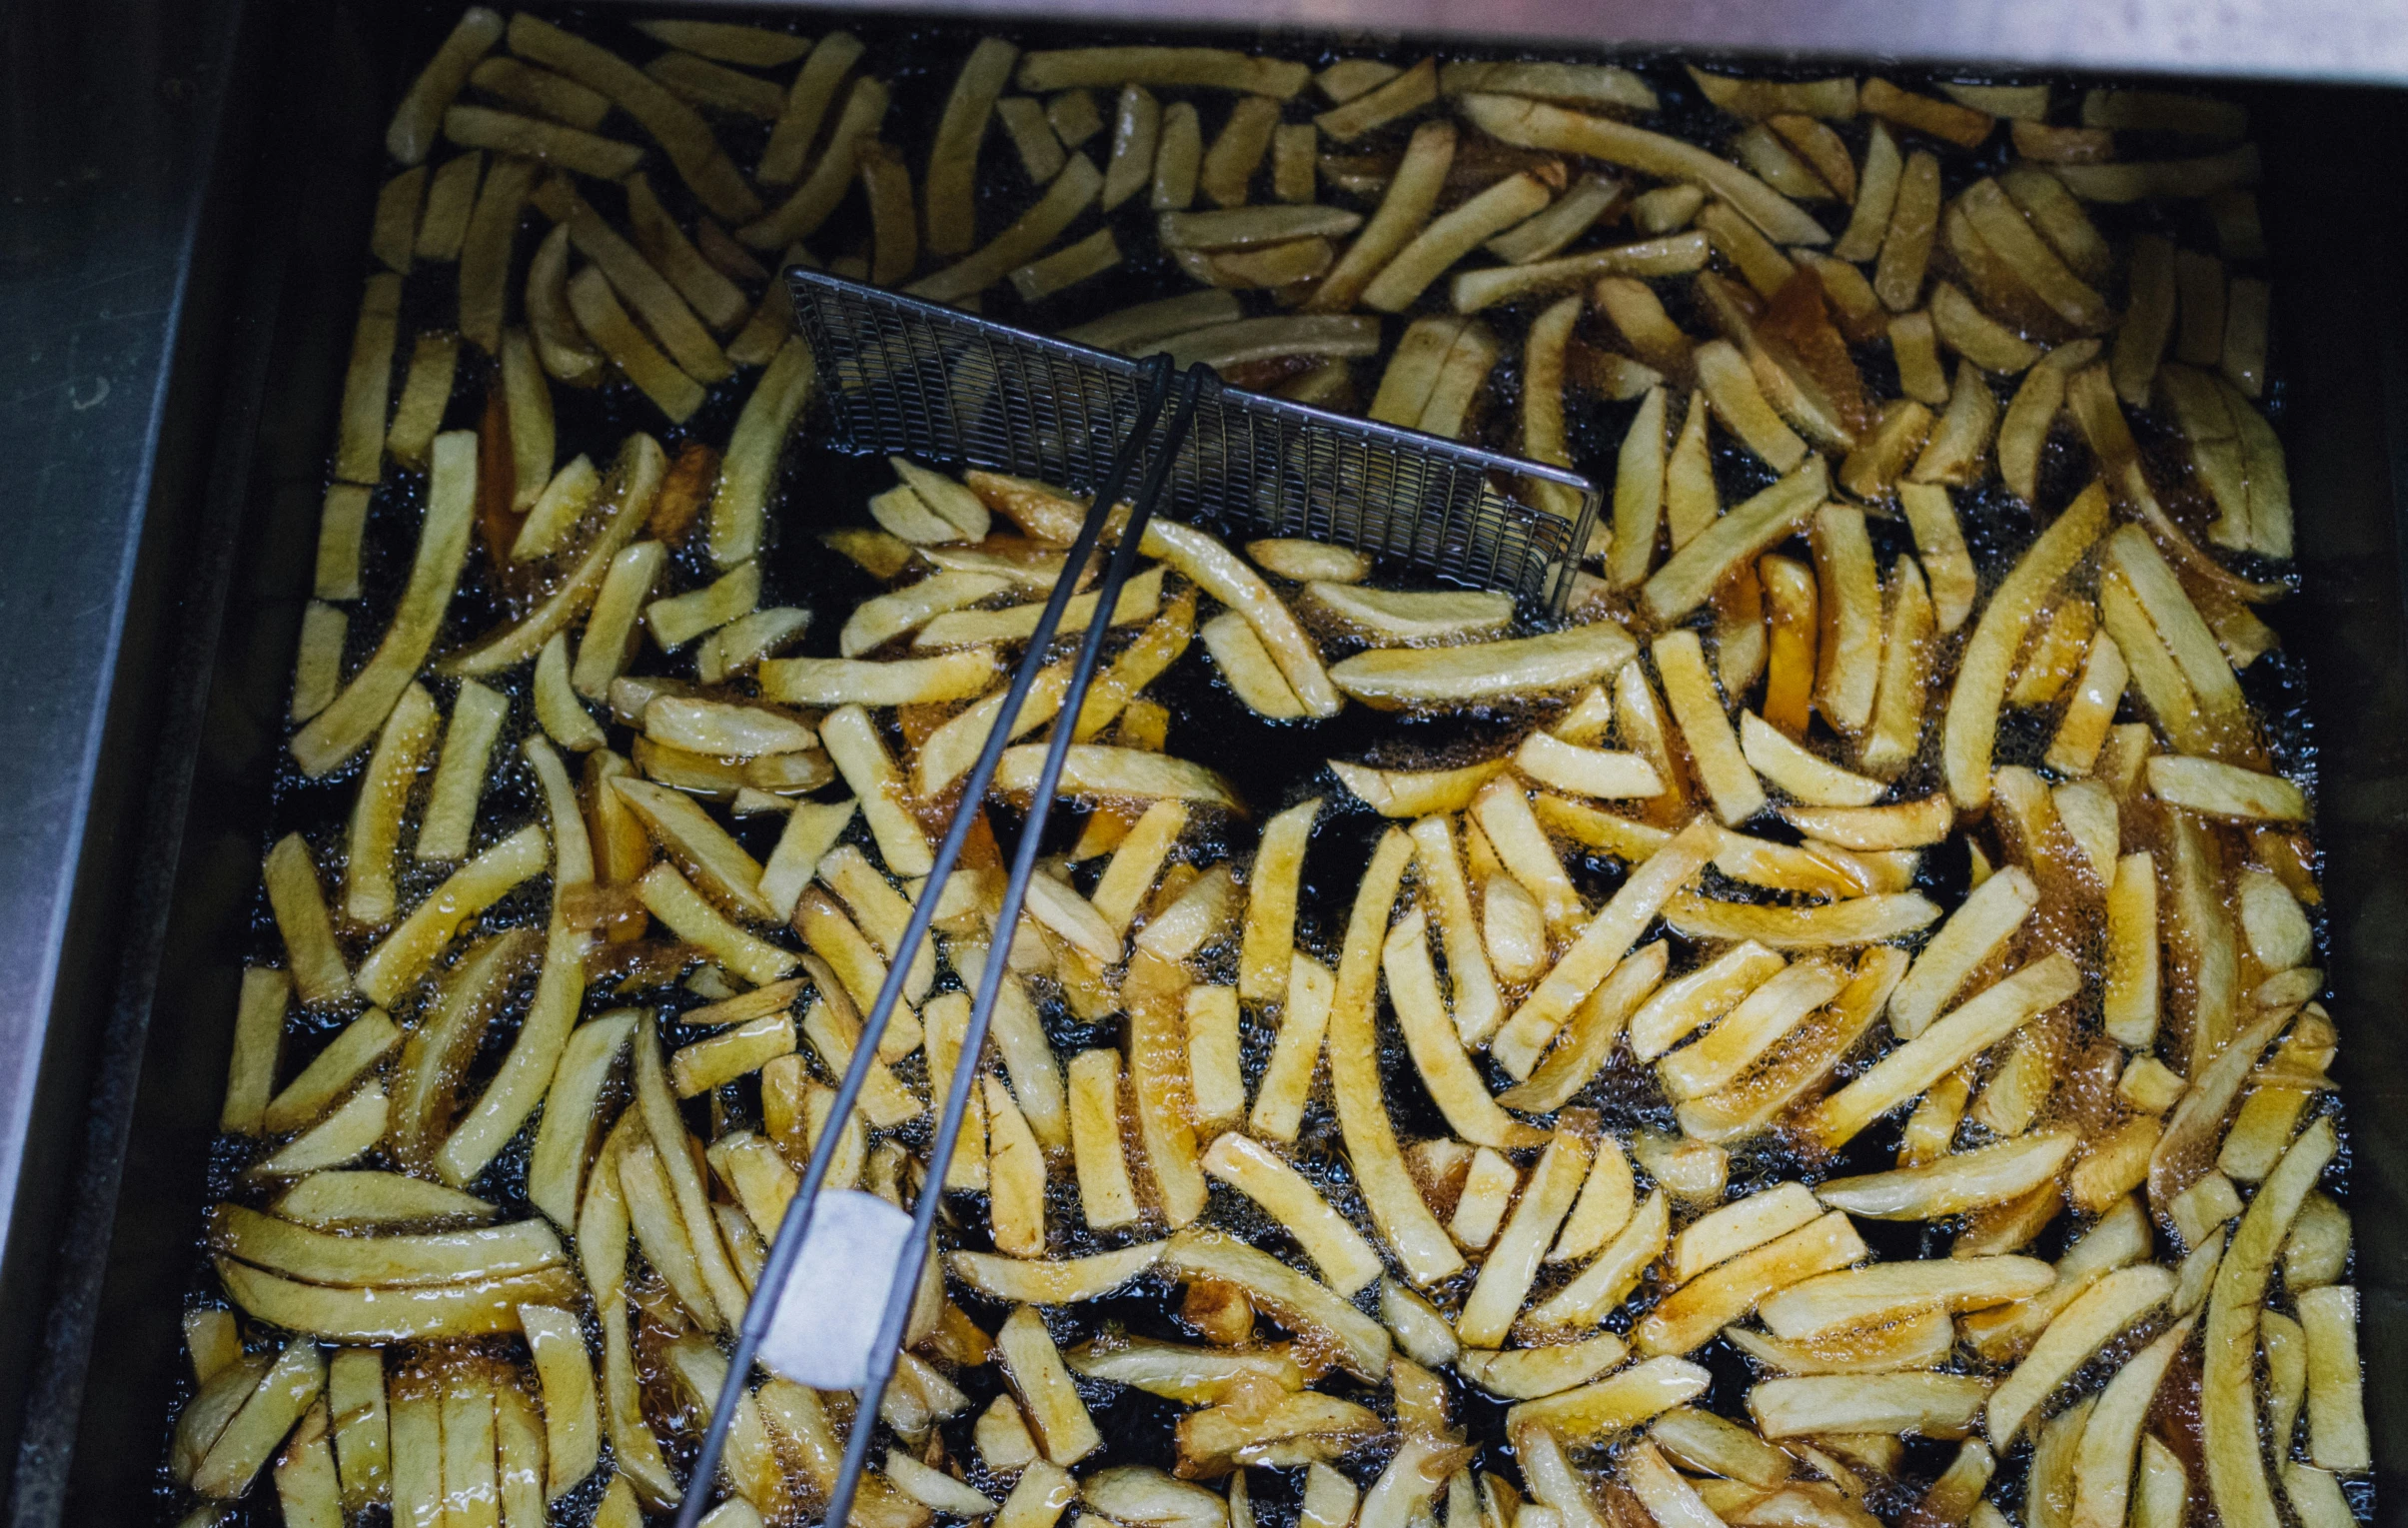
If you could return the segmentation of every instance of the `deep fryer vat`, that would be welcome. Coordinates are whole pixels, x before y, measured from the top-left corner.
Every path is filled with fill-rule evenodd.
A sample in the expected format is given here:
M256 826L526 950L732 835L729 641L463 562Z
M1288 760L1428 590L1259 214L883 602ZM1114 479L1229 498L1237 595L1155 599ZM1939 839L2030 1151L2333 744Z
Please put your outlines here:
M176 1318L192 1278L241 960L253 951L257 856L269 821L296 628L307 592L323 478L388 109L453 12L339 4L252 15L248 110L258 114L254 173L233 215L217 220L238 261L273 261L246 296L257 392L229 389L217 425L256 446L249 475L218 490L238 529L225 631L208 670L205 728L193 754L156 763L194 772L194 806L183 842L152 847L175 889L167 900L159 996L120 1085L98 1096L131 1109L123 1185L114 1206L89 1206L78 1234L107 1237L106 1274L95 1299L47 1325L51 1355L28 1402L35 1431L50 1441L17 1482L31 1520L144 1521L161 1515L153 1468L183 1365ZM2395 1516L2408 1443L2408 1400L2396 1375L2407 1339L2408 1124L2397 1105L2408 1091L2408 893L2393 865L2408 864L2408 678L2403 678L2399 497L2408 480L2401 406L2396 188L2406 112L2390 94L2287 89L2246 92L2269 167L2262 189L2277 297L2276 340L2286 395L2278 418L2299 503L2302 594L2270 613L2305 678L2329 911L2323 922L2335 1015L2349 1037L2339 1077L2350 1112L2351 1185L2379 1500ZM788 556L818 514L849 515L873 474L825 475L814 458L810 490L783 503ZM1269 806L1292 761L1266 766L1250 795ZM908 35L926 24L852 16L844 24ZM1334 753L1346 740L1323 733L1313 747ZM1054 29L1010 26L1030 40Z

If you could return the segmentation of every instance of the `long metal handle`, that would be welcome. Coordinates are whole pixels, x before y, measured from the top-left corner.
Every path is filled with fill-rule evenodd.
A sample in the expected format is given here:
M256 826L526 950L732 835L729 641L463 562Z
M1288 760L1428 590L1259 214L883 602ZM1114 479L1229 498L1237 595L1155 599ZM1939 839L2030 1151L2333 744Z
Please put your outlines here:
M855 1049L805 1173L766 1257L739 1329L729 1367L681 1502L677 1528L697 1528L735 1409L746 1393L750 1368L801 1247L835 1150L907 976L908 954L924 939L944 884L974 822L1016 720L1089 558L1099 543L1125 483L1143 459L1173 381L1167 357L1148 364L1138 415L1098 490L1013 679L1003 706L975 764ZM1066 754L1111 623L1100 618L1089 623L1067 687L1009 875L995 932L938 1124L909 1237L898 1264L838 1480L823 1521L833 1526L846 1522L919 1278L970 1087L979 1064L1024 894ZM1180 383L1178 401L1096 595L1099 612L1110 612L1135 564L1137 549L1202 392L1220 385L1208 368L1196 367Z

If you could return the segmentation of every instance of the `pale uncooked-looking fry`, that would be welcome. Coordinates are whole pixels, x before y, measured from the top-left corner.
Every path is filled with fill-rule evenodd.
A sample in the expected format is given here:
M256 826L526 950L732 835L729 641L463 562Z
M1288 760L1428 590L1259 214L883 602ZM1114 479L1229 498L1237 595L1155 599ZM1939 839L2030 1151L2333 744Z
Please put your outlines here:
M1490 1095L1449 1020L1427 947L1427 918L1419 907L1397 923L1384 942L1382 963L1393 1008L1418 1071L1453 1128L1465 1139L1499 1148L1532 1146L1544 1139L1540 1133L1515 1121Z
M1156 520L1147 524L1142 551L1166 562L1214 598L1243 615L1256 632L1309 716L1334 716L1343 703L1310 640L1264 581L1224 544L1200 531Z
M1888 226L1882 237L1873 283L1875 292L1892 312L1904 312L1916 307L1940 210L1940 180L1937 159L1920 149L1908 157L1899 175Z
M1361 293L1361 301L1374 308L1395 313L1410 305L1420 293L1465 254L1492 237L1541 211L1551 199L1548 188L1535 177L1527 173L1505 178L1457 208L1430 222L1386 264Z
M1151 176L1150 205L1157 210L1182 209L1192 205L1203 148L1199 113L1193 102L1181 101L1173 103L1162 112Z
M2257 1413L2255 1373L2257 1313L2275 1256L2314 1183L2337 1150L2337 1133L2329 1116L2304 1130L2253 1198L2218 1267L2208 1305L2202 1359L2201 1438L2211 1494L2226 1521L2270 1526L2280 1520L2266 1479Z
M1976 594L1975 574L1948 491L1937 484L1900 484L1899 499L1914 535L1919 559L1930 588L1939 634L1953 633L1970 613Z
M426 512L409 582L377 651L339 696L294 737L290 749L306 774L322 775L349 759L381 725L412 681L437 636L455 588L476 518L477 442L473 432L452 432L436 438Z
M2358 1342L2359 1312L2357 1291L2347 1286L2328 1285L2297 1292L2295 1303L2306 1344L2306 1405L2309 1428L2309 1458L2322 1470L2359 1473L2372 1467L2372 1455L2363 1401Z
M704 394L701 386L650 343L614 297L605 278L598 268L588 267L569 282L569 303L578 323L636 389L641 392L673 423L682 423L701 404Z
M1047 120L1043 106L1030 96L1003 97L995 102L995 114L1018 154L1023 168L1032 184L1049 181L1062 167L1065 160L1064 149Z
M1757 773L1796 799L1809 805L1829 807L1862 807L1871 805L1885 789L1881 782L1838 767L1795 743L1753 712L1741 713L1740 742L1744 757Z
M1693 821L1632 873L1600 912L1585 926L1565 954L1514 1011L1499 1039L1532 1058L1633 947L1667 901L1712 858L1718 845L1719 829L1707 819Z
M1108 1049L1093 1049L1074 1057L1068 1069L1071 1138L1082 1209L1091 1229L1106 1230L1133 1222L1139 1213L1122 1143L1121 1076L1119 1052Z
M2010 865L1975 887L1928 942L1889 999L1888 1015L1892 1029L1902 1039L1912 1039L1925 1030L1971 974L2001 948L2039 903L2039 890L2028 870Z
M609 287L639 315L650 334L687 375L704 385L726 378L731 370L722 351L673 284L633 246L608 226L563 178L555 176L531 192L531 199L549 216L570 229L572 243L593 262ZM597 325L581 310L579 321L593 335ZM571 280L572 303L575 308L582 275ZM613 349L595 334L605 350Z
M1845 986L1848 973L1839 965L1825 961L1804 960L1786 967L1756 987L1696 1041L1667 1055L1656 1069L1667 1090L1678 1100L1717 1091L1735 1081L1747 1068Z
M1456 1324L1459 1340L1476 1347L1496 1346L1507 1335L1563 1218L1570 1212L1588 1168L1592 1148L1578 1133L1560 1127L1553 1135L1496 1244L1492 1247Z

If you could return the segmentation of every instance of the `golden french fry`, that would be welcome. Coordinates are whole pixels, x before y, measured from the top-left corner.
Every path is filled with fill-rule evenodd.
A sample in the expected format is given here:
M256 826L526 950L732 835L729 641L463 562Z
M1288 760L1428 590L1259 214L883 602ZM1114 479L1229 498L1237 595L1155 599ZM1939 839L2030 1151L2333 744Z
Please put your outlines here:
M1581 155L1627 166L1643 173L1694 184L1726 200L1767 234L1784 243L1819 246L1829 242L1829 235L1806 213L1737 166L1680 141L1618 122L1512 96L1472 93L1458 98L1459 111L1479 129L1509 144Z

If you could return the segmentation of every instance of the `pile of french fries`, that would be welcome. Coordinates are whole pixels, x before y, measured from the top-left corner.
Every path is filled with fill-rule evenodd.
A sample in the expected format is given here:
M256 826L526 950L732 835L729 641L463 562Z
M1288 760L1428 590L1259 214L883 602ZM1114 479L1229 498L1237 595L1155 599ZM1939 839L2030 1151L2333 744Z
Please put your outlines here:
M889 141L889 85L863 41L693 20L636 23L641 62L536 17L469 10L396 112L292 704L294 769L350 791L343 823L276 839L262 877L283 954L245 973L223 1117L240 1184L206 1219L215 1280L185 1315L193 1375L169 1454L199 1524L270 1488L292 1523L632 1525L673 1507L763 1258L817 1140L839 1131L832 1182L902 1203L944 1192L943 1237L879 1415L762 1370L732 1420L714 1526L814 1521L853 1427L883 1426L855 1524L1251 1528L1259 1515L1335 1528L1856 1528L1882 1521L2028 1528L2340 1528L2371 1465L2360 1381L2307 797L2242 689L2293 542L2280 448L2265 418L2267 298L2244 113L2195 95L1459 60L1287 59L1192 47L966 48L922 160ZM1080 594L1054 663L1008 722L1005 682L1059 581L1088 505L1062 487L905 460L866 507L776 527L781 460L814 381L770 260L1045 317L1093 344L1209 362L1249 385L1610 475L1612 508L1569 621L1535 626L1502 594L1402 588L1354 549L1153 523L1114 608ZM1250 802L1160 688L1184 664L1298 739L1344 710L1507 722L1507 747L1436 752L1428 725ZM998 725L997 802L1026 801L1051 732L1068 726L1077 842L1044 862L1010 931L991 831L933 888L932 847ZM858 564L879 592L844 609L762 571L779 529ZM563 463L554 401L599 387L660 417ZM1095 1414L1128 1386L1180 1409L1161 1457L1125 1458ZM868 1007L897 961L904 993L851 1117L831 1116ZM926 1182L933 1102L965 1058L979 1073L946 1182ZM1081 285L1128 261L1192 290L1076 315ZM969 985L1006 961L989 1052L963 1058ZM1070 637L1112 628L1094 690L1064 717ZM402 332L415 282L458 295L457 326ZM1128 1334L1094 1303L1136 1293L1183 1339ZM369 544L408 566L391 601L361 600ZM723 440L685 428L713 396L740 399ZM1363 865L1345 856L1344 815L1383 823ZM1670 104L1714 128L1682 139L1645 126ZM1020 198L1005 219L978 178L1000 163ZM1471 1392L1502 1402L1502 1430L1468 1431ZM923 893L934 936L901 946Z

